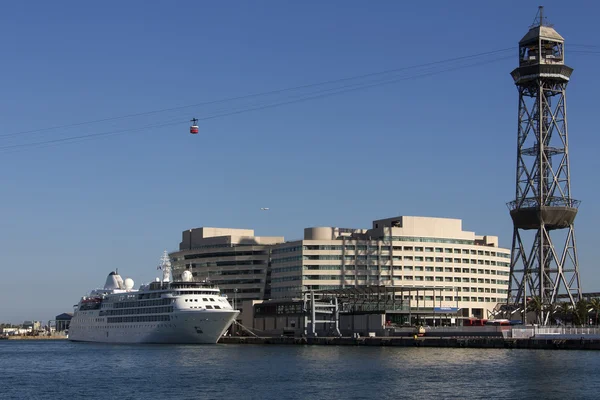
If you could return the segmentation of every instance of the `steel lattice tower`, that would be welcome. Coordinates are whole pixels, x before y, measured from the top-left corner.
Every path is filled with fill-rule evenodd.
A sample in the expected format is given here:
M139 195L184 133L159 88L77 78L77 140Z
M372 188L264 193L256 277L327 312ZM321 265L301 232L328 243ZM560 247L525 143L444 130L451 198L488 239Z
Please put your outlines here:
M558 295L566 295L573 306L581 296L574 223L580 201L571 198L566 108L566 88L573 70L564 64L564 39L550 26L544 23L543 9L541 6L535 23L519 43L519 66L511 74L519 92L516 186L515 200L508 204L514 227L508 299L508 305L513 311L527 309L527 302L537 297L539 323L545 325L552 322L550 317L552 305L556 304Z

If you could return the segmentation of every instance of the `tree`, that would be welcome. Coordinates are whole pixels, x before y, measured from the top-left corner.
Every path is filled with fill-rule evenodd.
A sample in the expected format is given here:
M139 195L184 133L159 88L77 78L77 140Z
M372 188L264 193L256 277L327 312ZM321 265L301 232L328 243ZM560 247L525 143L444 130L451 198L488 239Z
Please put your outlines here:
M600 299L596 298L594 298L589 301L589 305L591 309L595 312L595 324L597 327L598 323L598 317L600 310Z
M574 321L575 325L586 325L588 321L588 313L589 305L587 301L582 299L577 302L573 311Z
M531 312L535 313L536 317L536 320L539 325L540 321L540 316L543 309L543 304L540 297L539 296L535 296L533 297L528 299L527 304L527 312Z
M563 324L566 324L567 318L568 316L571 312L571 303L567 302L564 302L559 304L558 308L562 319L563 320Z
M556 303L552 303L544 306L544 310L549 316L548 320L552 326L555 324L555 314L558 309L558 305Z

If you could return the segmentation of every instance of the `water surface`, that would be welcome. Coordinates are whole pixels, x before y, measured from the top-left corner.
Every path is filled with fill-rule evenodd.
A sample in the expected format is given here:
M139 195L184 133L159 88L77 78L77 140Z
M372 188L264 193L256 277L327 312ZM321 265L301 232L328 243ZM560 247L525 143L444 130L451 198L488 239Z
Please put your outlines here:
M88 398L92 399L421 399L437 398L446 399L486 398L495 399L600 399L600 385L596 371L600 370L600 353L591 351L559 351L539 350L366 347L245 345L115 345L79 343L64 341L0 341L0 399Z

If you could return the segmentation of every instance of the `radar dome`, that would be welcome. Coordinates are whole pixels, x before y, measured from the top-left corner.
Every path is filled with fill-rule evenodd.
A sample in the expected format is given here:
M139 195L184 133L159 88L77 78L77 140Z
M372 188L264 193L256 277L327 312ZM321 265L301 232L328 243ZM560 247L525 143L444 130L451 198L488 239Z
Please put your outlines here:
M185 270L182 274L182 280L185 282L189 282L191 281L193 276L191 272L189 270Z
M124 282L125 289L127 290L131 290L134 286L134 281L130 278L126 278Z

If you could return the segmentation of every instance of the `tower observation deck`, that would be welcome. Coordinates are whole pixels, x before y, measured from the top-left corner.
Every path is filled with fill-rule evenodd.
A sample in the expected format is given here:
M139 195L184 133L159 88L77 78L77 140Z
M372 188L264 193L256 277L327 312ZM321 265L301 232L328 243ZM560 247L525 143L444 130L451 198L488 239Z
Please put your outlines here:
M521 310L525 322L528 302L536 296L542 309L537 311L539 321L526 321L547 324L551 324L551 305L555 304L560 294L573 304L581 297L578 263L574 229L574 222L580 202L571 197L566 109L566 88L573 70L565 64L565 40L552 26L545 23L541 6L536 20L519 43L519 66L510 73L519 92L516 185L515 200L508 203L513 225L513 235L511 261L511 274L508 297L508 310Z

